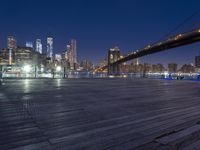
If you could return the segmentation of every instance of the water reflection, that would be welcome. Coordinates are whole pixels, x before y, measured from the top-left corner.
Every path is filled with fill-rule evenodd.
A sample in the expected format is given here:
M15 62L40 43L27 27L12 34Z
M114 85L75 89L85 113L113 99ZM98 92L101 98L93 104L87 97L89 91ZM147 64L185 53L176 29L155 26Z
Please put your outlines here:
M61 87L61 79L57 79L56 84L57 87Z
M24 92L26 93L30 92L30 80L29 79L25 79L24 82Z

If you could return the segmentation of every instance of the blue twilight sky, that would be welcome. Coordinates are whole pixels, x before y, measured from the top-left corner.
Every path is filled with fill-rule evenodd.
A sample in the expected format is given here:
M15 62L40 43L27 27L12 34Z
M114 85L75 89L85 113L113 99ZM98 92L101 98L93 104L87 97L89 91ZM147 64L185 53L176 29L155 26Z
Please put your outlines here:
M8 35L14 35L17 39L19 45L25 45L26 40L34 42L36 38L41 38L43 43L43 50L46 50L46 38L49 34L54 37L54 53L58 53L63 51L67 43L73 38L77 39L78 55L79 59L88 59L97 63L107 55L107 49L116 45L120 47L121 51L125 54L131 51L145 46L152 42L157 41L195 12L200 10L200 0L0 0L0 48L6 47L6 39ZM194 56L200 54L200 43L174 49L142 58L140 61L154 63L165 63L176 62L180 64L194 62ZM199 26L200 28L200 13L184 24L177 32L181 32Z

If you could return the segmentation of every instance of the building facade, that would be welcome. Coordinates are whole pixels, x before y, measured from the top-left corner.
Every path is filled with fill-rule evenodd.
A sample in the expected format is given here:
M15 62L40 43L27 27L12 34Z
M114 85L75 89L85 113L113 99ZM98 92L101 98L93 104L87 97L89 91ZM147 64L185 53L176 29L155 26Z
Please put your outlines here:
M179 71L183 73L194 73L195 72L195 68L193 64L184 64L180 69Z
M33 43L31 42L26 42L26 47L33 48Z
M47 40L47 57L52 59L53 57L53 38L52 37L48 37Z
M135 58L137 59L133 59L131 64L135 66L138 66L139 64L139 58Z
M72 57L72 61L75 65L77 62L77 43L75 39L72 39L71 42L71 47Z
M12 60L10 64L10 60L9 55L10 53L9 49L2 49L0 52L0 65L14 65L21 66L26 65L26 64L39 66L40 64L44 64L45 66L45 60L46 58L39 53L34 51L33 48L27 47L23 47L19 46L14 50L13 49L11 57L12 56L11 60Z
M91 61L87 60L83 60L82 62L81 60L80 67L85 71L92 71L94 69L93 64Z
M12 49L13 50L17 48L17 42L15 38L15 37L12 36L8 36L7 41L7 47L8 49Z
M196 67L200 68L200 56L196 56L195 59L195 67Z
M62 55L62 57L65 62L66 65L67 63L67 68L71 70L75 70L77 67L76 68L77 64L77 44L75 39L72 39L69 45L68 43L66 46L66 49Z
M168 64L168 72L171 73L176 73L178 68L178 65L175 63L172 63Z
M42 44L41 39L36 39L36 52L40 52L38 53L42 54Z

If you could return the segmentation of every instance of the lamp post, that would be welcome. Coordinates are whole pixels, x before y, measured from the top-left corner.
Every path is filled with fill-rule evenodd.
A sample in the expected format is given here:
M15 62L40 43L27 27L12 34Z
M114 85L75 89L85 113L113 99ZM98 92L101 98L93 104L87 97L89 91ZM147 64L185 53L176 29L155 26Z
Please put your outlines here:
M55 75L55 70L56 69L52 68L52 74L53 80Z
M37 66L35 64L34 69L34 73L36 79L37 77Z
M63 72L63 78L67 77L66 76L66 67L64 65Z
M0 65L0 85L2 83L3 79L3 67L4 66Z

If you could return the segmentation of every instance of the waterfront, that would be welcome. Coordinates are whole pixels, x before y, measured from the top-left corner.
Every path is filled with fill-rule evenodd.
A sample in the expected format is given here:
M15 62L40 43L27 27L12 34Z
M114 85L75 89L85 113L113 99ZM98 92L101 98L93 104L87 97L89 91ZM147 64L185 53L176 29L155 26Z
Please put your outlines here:
M11 149L21 150L26 149L39 149L43 150L48 149L125 149L143 149L166 148L170 146L177 146L179 149L186 148L199 140L197 136L184 135L162 144L162 138L177 132L180 132L191 127L198 126L200 119L200 82L186 81L147 79L113 78L115 79L42 79L4 80L4 82L0 87L0 127L0 149L6 150ZM195 134L199 134L199 130L195 130Z
M117 75L108 75L108 73L104 72L101 73L89 71L70 71L63 73L64 72L46 73L32 73L34 72L28 73L16 73L18 74L12 73L7 73L5 72L1 74L3 80L3 78L8 79L46 79L56 79L54 78L61 79L66 78L70 79L85 78L91 79L92 78L112 78L116 77L123 78L141 78L158 79L162 79L181 80L199 80L200 78L200 74L198 73L171 73L167 72L155 73L150 72L148 73L121 73Z

